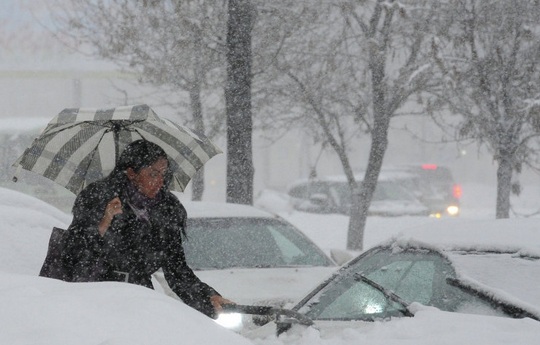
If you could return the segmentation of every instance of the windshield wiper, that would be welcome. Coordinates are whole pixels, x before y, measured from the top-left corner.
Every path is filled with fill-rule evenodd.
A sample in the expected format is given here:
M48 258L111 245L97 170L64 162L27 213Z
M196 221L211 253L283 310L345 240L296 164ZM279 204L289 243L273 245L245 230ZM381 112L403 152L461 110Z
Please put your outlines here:
M363 282L380 291L386 297L391 300L400 304L404 307L404 310L400 310L404 315L409 317L413 317L414 315L409 309L409 303L404 300L393 292L387 289L381 285L368 278L364 275L360 273L354 273L354 279L358 281L359 280Z

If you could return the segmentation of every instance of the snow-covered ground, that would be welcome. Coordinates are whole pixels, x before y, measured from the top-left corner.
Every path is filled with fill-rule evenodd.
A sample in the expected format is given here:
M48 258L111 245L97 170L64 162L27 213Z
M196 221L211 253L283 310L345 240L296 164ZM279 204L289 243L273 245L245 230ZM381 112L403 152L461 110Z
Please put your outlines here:
M0 237L0 306L0 344L105 344L109 345L138 344L221 344L296 345L395 344L452 344L459 343L480 345L517 344L537 344L540 337L540 322L529 319L519 320L442 312L433 308L420 307L414 318L372 323L340 330L325 339L313 328L278 338L274 336L251 340L223 328L174 299L149 289L122 283L69 283L37 277L45 252L50 231L53 226L68 226L70 216L36 199L31 199L20 193L0 188ZM456 238L463 241L481 239L496 245L519 246L532 253L540 253L540 227L536 227L534 218L495 221L492 199L493 193L486 193L479 188L467 200L464 196L462 216L458 219L443 220L414 217L384 218L369 218L365 236L365 246L369 247L391 236L417 236L426 241L455 242ZM279 208L279 214L298 226L326 250L345 247L347 220L345 216L331 215L321 216L292 211L274 199L273 207ZM532 213L539 207L533 197L521 204L520 211ZM506 222L514 223L516 230L512 235L492 225L486 230L486 224L502 224ZM239 291L250 286L238 286ZM434 223L439 230L433 232Z

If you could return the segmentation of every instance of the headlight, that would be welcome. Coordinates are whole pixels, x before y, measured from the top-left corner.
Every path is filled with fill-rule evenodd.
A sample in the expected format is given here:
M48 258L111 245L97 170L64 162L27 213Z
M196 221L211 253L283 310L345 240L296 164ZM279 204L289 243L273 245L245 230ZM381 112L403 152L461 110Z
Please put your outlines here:
M447 206L447 211L450 216L454 216L458 215L459 211L459 207L457 206L449 206L448 208Z
M221 313L215 321L218 324L228 329L235 330L239 330L242 326L242 314L238 313Z

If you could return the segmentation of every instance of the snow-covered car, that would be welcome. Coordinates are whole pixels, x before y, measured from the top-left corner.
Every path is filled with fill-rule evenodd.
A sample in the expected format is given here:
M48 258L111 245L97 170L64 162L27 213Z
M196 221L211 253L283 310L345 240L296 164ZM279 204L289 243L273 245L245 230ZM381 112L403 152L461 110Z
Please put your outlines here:
M349 214L351 205L351 190L344 175L338 175L311 179L299 180L294 182L288 186L287 191L293 207L300 211L316 213L332 213ZM376 188L368 211L368 215L375 216L402 216L406 215L417 216L425 216L429 215L429 209L423 204L409 191L398 182L381 175L378 180ZM359 175L355 178L359 181L364 177Z
M5 188L0 188L0 236L2 240L0 244L0 319L0 344L180 344L224 344L247 345L252 342L220 326L207 317L178 301L145 287L117 282L73 283L38 276L42 264L45 257L52 227L66 228L72 220L70 215L33 196Z
M55 344L59 345L84 344L151 344L168 345L177 344L248 345L253 344L240 335L223 328L207 317L182 303L155 291L138 285L117 282L69 283L35 275L8 273L0 270L0 306L0 319L1 323L0 344ZM2 251L2 259L7 258ZM20 231L31 230L27 228Z
M455 182L451 171L448 167L435 164L411 164L402 166L388 167L384 168L381 173L390 177L415 195L429 210L430 216L439 218L442 216L458 216L460 213L460 199L462 195L462 186Z
M506 222L506 229L487 227L482 228L485 238L478 241L479 225L493 222L471 222L469 226L477 232L468 238L437 237L436 229L432 239L426 236L427 242L407 237L399 237L391 239L366 251L341 268L333 277L325 281L305 296L292 310L299 313L301 317L278 320L277 325L267 325L251 333L250 337L264 337L273 332L288 333L294 322L305 323L305 319L312 320L323 337L329 337L348 328L365 330L376 321L393 329L392 324L404 318L420 316L422 321L431 320L423 325L435 326L447 319L459 325L475 321L490 324L494 332L497 324L513 325L500 318L529 320L522 324L540 330L540 291L537 287L537 278L540 274L540 251L535 247L528 247L524 239L509 242L493 240L503 232L509 237L526 235L528 231L517 231L511 227L512 222ZM457 333L455 325L447 325ZM432 332L418 328L416 332ZM452 332L443 330L450 337Z
M53 227L65 228L71 221L71 215L62 211L51 205L33 196L17 191L6 188L0 188L0 216L2 220L0 224L0 236L2 240L0 244L0 252L4 255L0 263L0 271L12 273L38 275L47 251L47 245Z
M234 204L205 202L183 202L188 212L187 231L187 239L184 243L187 262L201 280L213 287L225 297L237 303L253 305L291 306L300 299L323 279L328 277L339 268L336 263L294 226L278 216L251 206ZM226 320L220 320L230 328L237 330L253 327L266 321L261 318L244 317L240 321L240 315L234 315L233 320L229 314ZM155 275L167 294L174 296L164 281L162 272Z

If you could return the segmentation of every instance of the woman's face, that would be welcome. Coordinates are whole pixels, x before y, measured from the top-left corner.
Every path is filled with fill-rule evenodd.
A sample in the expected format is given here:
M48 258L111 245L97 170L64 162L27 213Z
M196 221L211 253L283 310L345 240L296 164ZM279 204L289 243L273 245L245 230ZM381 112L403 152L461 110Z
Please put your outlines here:
M128 178L138 189L142 194L149 198L155 198L160 190L163 186L165 177L168 167L168 161L164 158L160 158L152 165L143 168L137 173L131 168L126 169Z

